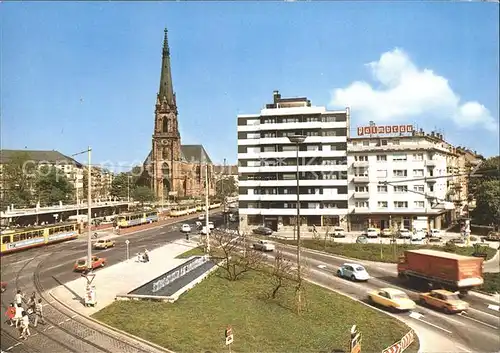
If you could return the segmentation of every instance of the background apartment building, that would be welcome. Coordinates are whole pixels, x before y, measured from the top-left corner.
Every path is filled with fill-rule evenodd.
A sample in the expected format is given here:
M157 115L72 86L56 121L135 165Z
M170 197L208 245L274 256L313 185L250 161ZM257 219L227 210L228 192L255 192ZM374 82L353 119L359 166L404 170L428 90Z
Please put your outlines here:
M295 222L297 196L296 192L297 178L297 145L290 142L288 136L301 135L307 136L306 140L299 146L300 213L302 226L322 226L326 224L344 224L346 220L348 198L347 189L347 136L349 129L349 110L337 111L329 111L324 107L312 106L308 98L282 98L278 91L274 91L273 102L261 110L260 114L238 115L238 155L240 228L247 231L259 225L265 225L275 229L293 229Z
M451 162L455 163L458 159L456 148L443 140L443 136L437 133L425 134L422 130L418 132L408 129L409 135L390 136L368 135L348 140L349 188L349 217L351 230L360 230L370 226L381 228L408 229L428 227L439 228L449 225L456 216L453 203L450 197L450 181L455 180L449 175Z

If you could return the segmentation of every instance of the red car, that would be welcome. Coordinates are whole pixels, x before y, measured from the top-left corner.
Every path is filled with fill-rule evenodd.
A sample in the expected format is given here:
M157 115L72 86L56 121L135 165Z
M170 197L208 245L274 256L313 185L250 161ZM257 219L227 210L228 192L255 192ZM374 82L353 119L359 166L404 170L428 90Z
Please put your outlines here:
M2 293L6 290L7 286L7 282L0 282L1 290Z
M88 258L84 257L79 259L75 262L73 270L76 271L83 271L87 270L88 266L87 265L87 259ZM104 267L106 263L106 259L95 256L92 256L92 269L95 269L100 267Z

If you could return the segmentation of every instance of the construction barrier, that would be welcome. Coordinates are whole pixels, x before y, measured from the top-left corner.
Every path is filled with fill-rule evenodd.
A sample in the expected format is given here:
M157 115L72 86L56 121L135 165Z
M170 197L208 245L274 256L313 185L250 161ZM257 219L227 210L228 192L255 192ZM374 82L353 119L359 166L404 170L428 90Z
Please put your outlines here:
M402 339L384 350L383 351L382 353L401 353L403 352L413 343L414 339L414 331L410 330Z

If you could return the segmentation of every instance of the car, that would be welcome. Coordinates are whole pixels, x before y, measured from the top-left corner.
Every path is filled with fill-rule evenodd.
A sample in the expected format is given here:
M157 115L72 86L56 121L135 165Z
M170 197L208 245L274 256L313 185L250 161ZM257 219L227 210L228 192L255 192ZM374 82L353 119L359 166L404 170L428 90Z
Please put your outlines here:
M345 237L345 230L343 228L339 227L334 227L330 233L330 236L335 237Z
M210 231L211 230L213 230L215 228L214 223L215 222L209 221L208 223Z
M181 228L181 232L186 233L190 233L191 231L191 226L188 224L182 224Z
M358 264L354 263L344 263L337 271L337 275L340 277L347 278L354 281L368 281L370 277L368 273L364 267Z
M362 235L356 238L356 243L361 244L367 244L368 242L368 238L366 236Z
M447 314L456 313L468 310L469 306L467 302L463 301L459 298L458 294L445 290L433 290L426 293L420 293L419 298L420 303L437 309L442 310Z
M258 227L252 230L253 233L259 235L264 235L268 236L272 235L273 231L270 228L261 226L262 227Z
M416 303L408 297L406 293L398 289L392 288L382 288L369 292L368 299L373 303L387 308L391 311L408 311L416 309Z
M207 230L206 226L202 226L200 230L200 234L205 235L207 235Z
M253 248L256 250L267 251L274 251L275 249L275 245L266 240L261 240L253 244Z
M426 232L423 230L413 230L415 231L411 233L411 240L414 241L422 241L426 236Z
M363 233L362 235L364 235L369 238L377 238L379 234L379 231L375 228L367 228Z
M105 249L116 246L115 245L115 241L108 239L100 239L93 243L95 249Z
M434 229L430 229L427 234L429 238L439 238L439 240L442 236L442 233L440 229L438 229L432 228Z
M381 233L381 236L384 237L392 237L393 235L392 229L388 228L384 228Z
M198 220L202 221L203 220L205 219L205 214L201 214L198 216Z
M86 256L76 260L76 261L74 265L73 270L77 272L87 270L88 266L87 265L87 260ZM104 267L106 263L106 259L104 258L99 257L95 256L92 256L92 269L95 269L100 267Z
M1 282L0 285L0 289L3 294L4 290L5 292L7 288L7 282Z
M485 239L487 241L500 241L500 232L490 231L487 235L487 236L482 239Z
M409 230L403 228L398 231L398 237L404 239L411 239L411 234Z
M456 237L451 239L446 243L449 244L465 244L466 242L465 238L463 237Z

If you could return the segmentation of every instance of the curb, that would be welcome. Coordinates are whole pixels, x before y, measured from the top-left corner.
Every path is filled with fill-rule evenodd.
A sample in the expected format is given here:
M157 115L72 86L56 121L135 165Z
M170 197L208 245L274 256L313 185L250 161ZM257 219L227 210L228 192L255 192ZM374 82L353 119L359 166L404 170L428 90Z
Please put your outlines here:
M56 301L70 311L73 312L79 316L84 318L98 325L106 328L116 334L125 336L131 339L156 349L163 352L172 353L177 353L162 346L160 346L152 342L146 340L134 335L111 326L98 320L86 315L80 313L72 308L52 293L52 291L49 291L49 295Z

